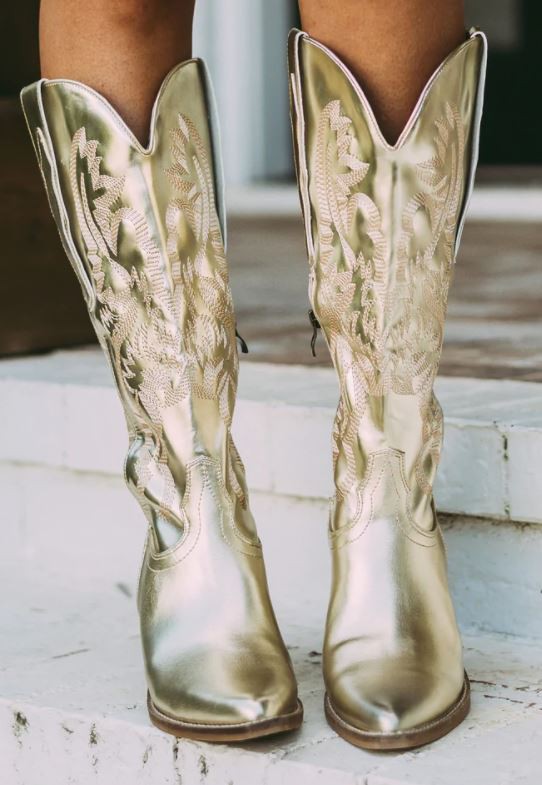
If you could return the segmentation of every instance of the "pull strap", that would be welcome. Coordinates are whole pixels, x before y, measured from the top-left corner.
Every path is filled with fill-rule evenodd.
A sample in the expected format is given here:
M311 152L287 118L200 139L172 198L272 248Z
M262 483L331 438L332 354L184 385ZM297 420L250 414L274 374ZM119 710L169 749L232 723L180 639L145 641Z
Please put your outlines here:
M249 353L249 349L247 344L238 331L236 326L235 333L236 337L238 340L241 348L241 352L244 354L248 354Z
M313 330L311 341L311 348L312 356L316 358L316 350L315 350L318 333L318 331L322 328L313 310L311 308L308 312L309 319Z

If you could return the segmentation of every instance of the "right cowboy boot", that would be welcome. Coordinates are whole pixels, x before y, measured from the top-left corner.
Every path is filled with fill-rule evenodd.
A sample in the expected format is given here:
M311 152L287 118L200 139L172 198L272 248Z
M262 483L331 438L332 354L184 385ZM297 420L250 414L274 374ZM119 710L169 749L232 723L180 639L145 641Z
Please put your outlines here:
M99 94L82 84L65 80L43 80L22 90L22 104L61 239L80 282L95 330L113 371L127 421L130 443L125 465L126 482L142 506L149 528L138 592L142 643L148 683L148 709L154 725L177 736L213 741L239 741L299 728L303 715L290 659L280 634L268 594L262 551L249 508L244 471L230 434L238 374L235 322L224 252L219 180L220 166L210 121L213 107L203 62L193 59L175 67L163 83L152 111L150 146L144 150L112 107Z
M465 718L469 708L469 683L463 667L461 642L448 587L444 546L433 503L432 489L442 444L442 414L432 390L441 351L448 292L476 164L486 53L485 37L476 31L442 63L426 86L408 123L395 146L385 142L361 85L333 52L301 31L292 31L289 44L291 102L295 153L310 265L309 288L314 323L321 325L339 378L340 398L334 430L334 470L336 491L331 515L332 587L323 648L326 717L338 734L357 746L382 750L414 747L441 737Z

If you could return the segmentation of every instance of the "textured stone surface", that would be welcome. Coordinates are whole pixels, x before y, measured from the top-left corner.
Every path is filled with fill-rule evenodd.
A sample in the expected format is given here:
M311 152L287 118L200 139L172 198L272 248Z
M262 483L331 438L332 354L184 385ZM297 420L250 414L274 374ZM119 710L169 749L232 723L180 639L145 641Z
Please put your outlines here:
M394 755L363 752L341 741L325 723L322 707L320 627L307 627L297 619L286 619L280 596L277 601L298 677L307 718L301 732L280 738L229 748L175 740L150 727L145 710L145 690L141 666L132 583L93 577L72 558L56 576L35 569L36 559L21 559L17 568L3 567L3 592L11 601L3 604L0 619L3 641L2 666L0 673L0 756L3 785L41 785L54 772L55 785L170 783L192 785L375 785L398 783L417 785L510 785L539 785L542 768L542 676L540 666L540 644L492 636L466 637L466 661L473 683L473 709L467 721L450 736L422 750Z

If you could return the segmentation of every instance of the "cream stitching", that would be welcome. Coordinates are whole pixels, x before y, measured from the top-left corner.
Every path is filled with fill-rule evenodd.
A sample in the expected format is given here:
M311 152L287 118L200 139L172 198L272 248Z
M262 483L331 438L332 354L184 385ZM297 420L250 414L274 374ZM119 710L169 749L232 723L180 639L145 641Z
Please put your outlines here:
M419 402L423 443L415 462L415 476L422 491L431 494L433 477L425 475L424 464L427 454L432 455L434 467L439 459L442 438L442 412L432 392L433 383L439 363L447 298L453 265L453 243L456 217L463 188L461 168L465 147L465 130L458 110L447 102L442 119L436 122L435 156L415 167L421 189L412 197L403 214L401 235L396 245L397 273L394 287L389 286L387 268L390 250L381 228L381 218L376 204L360 189L370 166L359 159L351 119L343 114L339 100L332 100L323 108L318 121L316 139L316 160L313 177L319 216L318 233L317 277L312 288L312 305L323 329L339 376L340 398L333 433L334 449L333 453L338 500L345 497L368 467L363 467L357 443L359 428L365 414L368 396L380 397L393 392L400 395L415 395ZM432 240L428 248L410 251L414 236L414 217L419 210L426 211L433 227ZM366 236L371 239L373 251L369 257L364 251L361 235L357 249L353 245L351 227L358 211L364 216ZM400 302L403 306L401 317L392 321L385 317ZM414 300L415 292L424 291L423 301ZM436 255L439 260L437 271L432 263Z
M386 471L391 471L395 491L394 516L395 521L405 537L415 544L424 547L431 547L436 546L438 527L436 526L428 532L418 526L412 512L410 498L410 489L405 477L403 456L398 450L392 450L373 453L369 456L366 473L358 494L368 497L370 513L366 522L361 529L355 536L345 537L346 533L355 529L359 519L353 518L352 523L344 525L330 533L331 549L339 549L360 539L374 520L374 512L375 508L374 497ZM403 504L396 483L396 472L393 467L390 469L391 458L396 458L399 466L399 479L404 489L406 498ZM373 476L375 460L379 455L389 459L381 465L378 476ZM422 536L422 541L415 539L403 523L405 515L411 528L418 534Z
M87 140L85 128L80 128L73 136L69 172L77 218L85 245L96 297L93 316L111 347L110 355L117 380L142 408L143 417L128 411L129 430L142 441L139 451L131 454L136 477L135 488L142 504L150 478L158 476L163 484L159 512L179 524L180 496L169 466L162 427L164 409L174 406L189 396L217 401L229 440L235 394L238 363L234 334L235 324L220 229L214 205L213 180L204 145L192 121L180 113L177 127L171 131L172 164L166 172L175 192L166 211L167 247L171 279L143 216L134 209L120 203L124 189L124 178L102 174L97 140ZM119 230L122 224L133 226L136 245L145 262L140 269L124 267L117 255ZM246 508L247 501L243 483L237 477L235 466L242 472L242 465L230 445L226 469L231 486L241 505ZM188 221L195 242L186 253L178 235L179 217ZM183 333L178 329L181 311L183 315Z

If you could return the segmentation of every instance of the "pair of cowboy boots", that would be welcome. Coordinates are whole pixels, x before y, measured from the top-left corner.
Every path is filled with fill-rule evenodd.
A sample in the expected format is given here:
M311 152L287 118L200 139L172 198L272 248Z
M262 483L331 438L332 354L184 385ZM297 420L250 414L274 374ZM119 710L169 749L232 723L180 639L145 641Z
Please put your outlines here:
M130 438L124 477L146 515L148 532L138 594L150 716L155 725L178 736L213 741L239 741L299 728L303 717L293 669L270 603L260 542L249 507L244 469L230 434L238 376L235 321L225 256L225 221L212 94L204 64L196 59L181 64L166 77L154 104L149 145L144 149L109 103L86 85L66 80L42 80L22 91L22 102L52 210L64 247L81 285L92 323L111 367L125 413ZM417 746L444 735L467 715L470 683L463 669L461 643L447 584L445 553L431 493L442 441L442 413L432 391L441 350L448 289L476 165L486 51L484 36L475 31L433 74L398 142L392 146L383 139L365 94L348 69L330 50L300 31L292 31L289 43L290 85L295 155L309 260L309 294L315 319L323 331L340 381L340 399L333 433L335 488L330 524L333 577L323 652L327 719L340 735L362 748L395 749Z

